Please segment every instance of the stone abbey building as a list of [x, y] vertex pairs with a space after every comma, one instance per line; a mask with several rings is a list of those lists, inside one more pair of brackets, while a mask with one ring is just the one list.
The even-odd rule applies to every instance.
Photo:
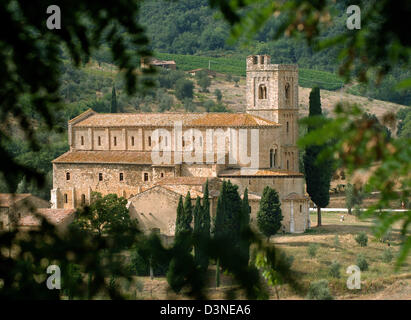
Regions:
[[[309, 199], [305, 193], [304, 177], [300, 172], [296, 142], [298, 135], [298, 66], [270, 64], [270, 57], [266, 55], [247, 56], [247, 108], [246, 113], [154, 113], [100, 114], [90, 109], [68, 122], [68, 137], [70, 150], [53, 161], [53, 188], [51, 192], [52, 208], [76, 208], [89, 203], [92, 191], [97, 191], [103, 194], [114, 193], [127, 199], [131, 215], [137, 219], [144, 230], [155, 228], [165, 235], [174, 235], [177, 204], [179, 197], [189, 191], [194, 202], [197, 196], [203, 197], [204, 182], [209, 181], [211, 209], [214, 216], [220, 185], [223, 180], [228, 180], [239, 186], [240, 194], [248, 187], [252, 222], [256, 222], [256, 214], [264, 187], [268, 185], [277, 190], [280, 195], [284, 230], [291, 232], [302, 232], [309, 227]], [[253, 151], [257, 152], [255, 161], [251, 161]]]

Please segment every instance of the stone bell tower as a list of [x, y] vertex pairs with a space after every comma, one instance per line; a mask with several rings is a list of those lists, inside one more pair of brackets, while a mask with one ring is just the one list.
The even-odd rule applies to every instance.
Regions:
[[298, 150], [296, 146], [296, 142], [298, 138], [298, 65], [270, 64], [270, 55], [252, 55], [247, 57], [246, 84], [246, 91], [247, 113], [261, 117], [281, 124], [281, 141], [279, 142], [281, 146], [281, 168], [285, 170], [299, 171], [298, 164]]

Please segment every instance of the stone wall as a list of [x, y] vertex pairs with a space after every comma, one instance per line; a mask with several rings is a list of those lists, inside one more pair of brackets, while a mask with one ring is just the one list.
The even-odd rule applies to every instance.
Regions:
[[[163, 173], [164, 177], [174, 177], [174, 167], [154, 167], [150, 165], [114, 164], [59, 164], [55, 163], [53, 166], [53, 187], [57, 194], [56, 197], [57, 204], [52, 207], [58, 208], [71, 208], [81, 206], [84, 198], [85, 204], [89, 204], [91, 191], [96, 191], [105, 195], [109, 193], [115, 193], [119, 196], [127, 198], [151, 187]], [[66, 173], [70, 173], [70, 180], [67, 180]], [[146, 173], [148, 177], [148, 181], [143, 181]], [[120, 181], [120, 173], [122, 173], [123, 181]], [[99, 180], [99, 174], [102, 174], [102, 181]]]

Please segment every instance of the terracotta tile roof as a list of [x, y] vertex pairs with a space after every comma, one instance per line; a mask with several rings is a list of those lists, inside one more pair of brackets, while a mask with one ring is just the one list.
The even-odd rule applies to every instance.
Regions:
[[[82, 150], [76, 150], [72, 151], [69, 151], [63, 154], [52, 161], [52, 163], [106, 163], [129, 164], [146, 164], [156, 166], [174, 166], [174, 152], [171, 151], [170, 158], [170, 163], [155, 163], [152, 159], [153, 151], [141, 151], [101, 150], [86, 151]], [[218, 155], [217, 151], [214, 155], [214, 161], [217, 162], [219, 153]], [[203, 156], [204, 163], [208, 158], [205, 152]], [[162, 157], [165, 157], [164, 153]]]
[[125, 151], [116, 151], [69, 151], [60, 156], [51, 162], [56, 163], [115, 163], [138, 164], [152, 164], [151, 156], [151, 152]]
[[246, 177], [260, 176], [273, 177], [281, 177], [279, 176], [288, 177], [295, 177], [293, 176], [303, 177], [303, 174], [298, 172], [286, 171], [282, 170], [264, 169], [260, 169], [255, 172], [252, 171], [248, 172], [246, 171], [242, 173], [240, 169], [227, 169], [223, 171], [222, 171], [217, 175], [220, 177], [245, 176]]
[[210, 181], [216, 178], [203, 177], [199, 177], [185, 176], [183, 177], [178, 177], [166, 178], [161, 180], [156, 184], [161, 185], [202, 185], [206, 183], [207, 179]]
[[[183, 127], [245, 127], [268, 126], [279, 126], [279, 124], [262, 118], [257, 116], [244, 113], [135, 113], [111, 114], [95, 113], [74, 124], [75, 127], [162, 127], [172, 127], [176, 121], [182, 121]], [[72, 122], [81, 115], [70, 121]]]
[[163, 186], [158, 186], [169, 190], [178, 194], [184, 197], [186, 196], [188, 191], [190, 192], [191, 199], [196, 199], [198, 195], [201, 199], [204, 195], [201, 191], [195, 189], [188, 185], [161, 185]]
[[306, 200], [310, 199], [308, 197], [304, 195], [300, 195], [296, 193], [292, 193], [288, 195], [285, 197], [281, 199], [284, 200]]
[[85, 117], [91, 116], [91, 115], [96, 113], [95, 111], [90, 108], [88, 109], [79, 115], [72, 119], [67, 122], [71, 123], [76, 122], [78, 120]]
[[4, 193], [0, 193], [0, 207], [9, 207], [13, 205], [15, 203], [22, 200], [27, 198], [31, 196], [31, 194], [29, 193], [20, 194]]
[[[248, 195], [248, 199], [251, 201], [259, 201], [261, 200], [261, 196], [255, 193], [249, 192]], [[244, 195], [243, 193], [241, 196], [242, 200], [244, 196]]]
[[[42, 216], [46, 219], [51, 223], [55, 225], [58, 225], [65, 222], [68, 219], [73, 219], [75, 211], [74, 209], [58, 209], [42, 208], [37, 210], [37, 213]], [[31, 227], [36, 226], [40, 226], [40, 219], [33, 214], [28, 214], [20, 219], [18, 223], [19, 226]]]

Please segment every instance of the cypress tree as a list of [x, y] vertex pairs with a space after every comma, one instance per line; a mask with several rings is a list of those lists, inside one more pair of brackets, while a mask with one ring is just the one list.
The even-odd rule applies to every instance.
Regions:
[[268, 186], [266, 186], [263, 191], [263, 194], [260, 203], [259, 211], [257, 213], [257, 222], [259, 230], [269, 239], [270, 236], [276, 234], [281, 227], [281, 222], [283, 218], [281, 208], [278, 192]]
[[203, 229], [205, 233], [209, 238], [210, 234], [210, 228], [211, 224], [210, 213], [209, 191], [208, 183], [208, 179], [207, 179], [205, 187], [203, 202], [203, 213], [202, 211], [203, 220], [202, 222], [204, 226]]
[[184, 229], [184, 210], [182, 196], [180, 196], [178, 205], [177, 210], [176, 224], [175, 233], [175, 237], [177, 237]]
[[[238, 186], [234, 185], [229, 181], [223, 181], [217, 203], [216, 216], [214, 226], [214, 237], [223, 241], [228, 249], [240, 246], [240, 230], [242, 215], [242, 204], [241, 199], [238, 193]], [[219, 271], [220, 261], [217, 259], [216, 280], [219, 276]], [[224, 265], [220, 266], [224, 269]]]
[[[329, 202], [329, 191], [332, 174], [332, 160], [325, 160], [320, 163], [317, 159], [319, 155], [325, 147], [325, 146], [312, 145], [307, 147], [303, 158], [304, 166], [304, 170], [307, 186], [307, 191], [311, 199], [317, 205], [317, 226], [321, 226], [321, 208], [326, 207]], [[309, 117], [322, 116], [321, 102], [320, 97], [320, 90], [318, 87], [314, 87], [310, 93], [309, 102]], [[308, 133], [316, 129], [316, 127], [312, 125], [308, 125]]]
[[199, 200], [201, 199], [198, 197], [196, 202], [196, 206], [194, 209], [194, 232], [198, 238], [198, 242], [194, 249], [195, 255], [195, 261], [202, 271], [207, 271], [209, 262], [209, 258], [206, 252], [206, 243], [210, 236], [210, 221], [209, 202], [208, 179], [205, 186], [203, 202], [203, 206], [201, 206]]
[[191, 254], [192, 248], [191, 230], [192, 213], [191, 196], [188, 191], [183, 204], [182, 196], [180, 196], [177, 209], [176, 228], [173, 250], [173, 256], [170, 262], [166, 277], [170, 286], [174, 291], [179, 292], [186, 284], [190, 275], [191, 270], [194, 268], [194, 260]]
[[116, 96], [116, 91], [114, 86], [113, 85], [112, 91], [111, 108], [111, 113], [117, 113], [118, 111], [117, 101]]
[[194, 248], [194, 258], [196, 262], [196, 264], [200, 266], [201, 268], [202, 253], [203, 247], [202, 249], [200, 238], [201, 240], [202, 232], [202, 219], [203, 209], [201, 205], [201, 201], [200, 197], [197, 197], [195, 206], [193, 210], [194, 222], [194, 235], [196, 236], [197, 240], [195, 243]]
[[246, 236], [244, 233], [249, 229], [250, 219], [250, 208], [248, 198], [248, 188], [246, 188], [244, 192], [242, 203], [242, 211], [241, 228], [241, 232], [243, 236], [243, 237], [240, 242], [241, 244], [241, 249], [243, 253], [244, 257], [244, 261], [247, 265], [250, 257], [249, 250], [250, 246], [250, 242], [247, 238], [246, 240]]
[[191, 196], [189, 191], [188, 191], [184, 201], [184, 227], [186, 231], [192, 231], [191, 223], [193, 219], [193, 209], [191, 201]]
[[240, 233], [240, 226], [242, 206], [241, 199], [238, 193], [238, 186], [234, 185], [229, 181], [224, 181], [221, 188], [219, 197], [217, 203], [216, 217], [214, 229], [215, 237], [223, 237], [228, 239], [234, 243], [237, 243]]

